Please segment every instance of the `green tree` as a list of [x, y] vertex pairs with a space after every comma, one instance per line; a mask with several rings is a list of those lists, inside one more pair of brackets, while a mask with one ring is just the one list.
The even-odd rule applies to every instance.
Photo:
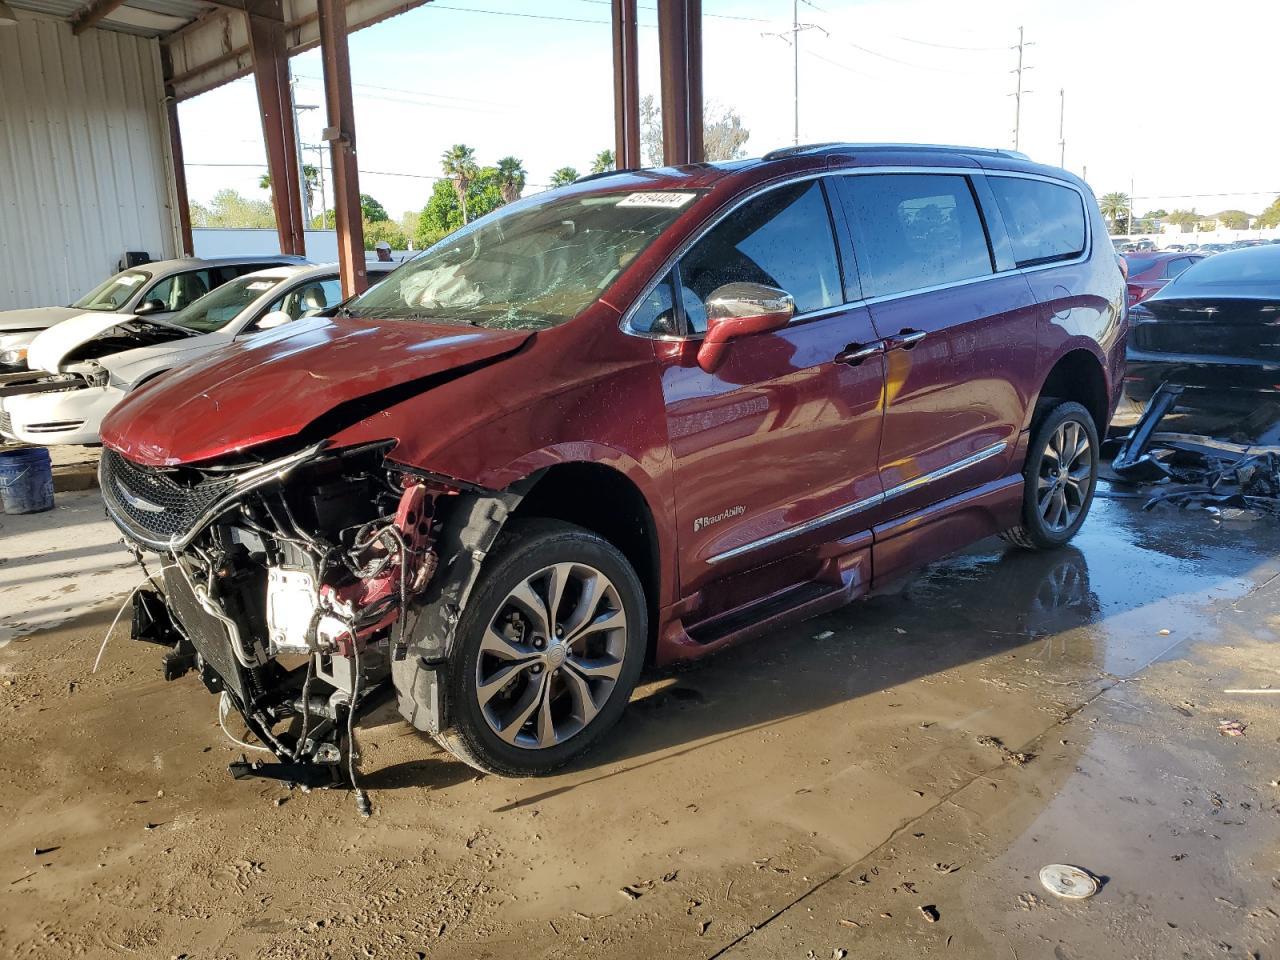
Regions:
[[400, 224], [387, 218], [380, 220], [368, 220], [363, 223], [364, 235], [364, 246], [366, 250], [374, 250], [378, 242], [387, 242], [393, 249], [402, 250], [407, 247], [407, 237]]
[[1180, 232], [1185, 233], [1192, 232], [1200, 219], [1199, 215], [1193, 210], [1178, 209], [1171, 212], [1166, 215], [1165, 220], [1169, 223], [1176, 225], [1180, 228]]
[[1099, 201], [1099, 207], [1104, 217], [1109, 221], [1111, 233], [1116, 234], [1128, 233], [1128, 224], [1130, 200], [1127, 194], [1120, 192], [1114, 192], [1103, 195]]
[[592, 162], [590, 173], [595, 174], [600, 174], [614, 170], [616, 167], [615, 155], [613, 149], [606, 149], [597, 153]]
[[1267, 228], [1280, 227], [1280, 196], [1278, 196], [1268, 207], [1264, 209], [1257, 219], [1256, 224], [1259, 228]]
[[496, 167], [499, 179], [500, 192], [504, 203], [509, 203], [519, 199], [526, 184], [527, 173], [520, 159], [513, 156], [507, 156], [498, 160]]
[[[435, 185], [428, 201], [418, 217], [417, 224], [413, 238], [418, 249], [424, 249], [463, 225], [462, 206], [454, 188], [455, 183], [448, 180], [439, 180]], [[490, 212], [503, 204], [499, 173], [496, 167], [484, 167], [477, 170], [469, 182], [466, 199], [467, 209], [473, 219]]]
[[576, 169], [569, 166], [565, 166], [556, 170], [551, 174], [550, 183], [553, 188], [567, 185], [572, 183], [578, 179], [579, 175]]
[[390, 219], [386, 210], [381, 203], [369, 195], [363, 193], [359, 195], [363, 220], [370, 223], [386, 221]]
[[192, 204], [192, 226], [214, 228], [275, 228], [274, 211], [270, 202], [245, 198], [235, 190], [227, 188], [217, 192], [208, 206]]
[[474, 149], [463, 144], [455, 144], [444, 152], [441, 157], [442, 169], [446, 177], [450, 179], [461, 210], [462, 224], [468, 222], [468, 193], [470, 184], [478, 172]]
[[[745, 155], [744, 146], [750, 136], [750, 131], [743, 124], [741, 116], [732, 108], [710, 102], [704, 105], [703, 116], [704, 157], [708, 161], [737, 159]], [[652, 94], [641, 98], [640, 107], [641, 146], [648, 166], [660, 166], [664, 163], [661, 108]]]

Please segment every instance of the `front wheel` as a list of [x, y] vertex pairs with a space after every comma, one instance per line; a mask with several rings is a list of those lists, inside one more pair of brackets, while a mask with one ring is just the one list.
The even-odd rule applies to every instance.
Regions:
[[556, 520], [517, 520], [488, 560], [459, 624], [456, 649], [449, 670], [448, 688], [453, 726], [437, 738], [454, 756], [483, 771], [516, 776], [543, 775], [573, 760], [595, 743], [621, 716], [643, 666], [647, 636], [647, 608], [638, 576], [618, 549], [590, 531]]
[[1024, 490], [1021, 523], [1002, 534], [1003, 539], [1026, 549], [1043, 550], [1060, 547], [1074, 537], [1088, 514], [1097, 483], [1099, 441], [1093, 418], [1080, 403], [1062, 402], [1051, 408], [1034, 430], [1024, 469]]

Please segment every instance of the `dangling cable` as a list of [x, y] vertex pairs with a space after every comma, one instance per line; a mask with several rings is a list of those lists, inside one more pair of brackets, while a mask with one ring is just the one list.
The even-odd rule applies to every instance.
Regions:
[[228, 693], [224, 690], [220, 696], [218, 708], [218, 722], [225, 736], [236, 745], [249, 750], [272, 753], [272, 750], [264, 746], [252, 745], [241, 740], [232, 735], [225, 725], [225, 718], [230, 706], [230, 699]]
[[[153, 582], [150, 574], [128, 593], [109, 627], [95, 659], [91, 673], [96, 673], [110, 638], [125, 609], [131, 602], [136, 593], [144, 587]], [[159, 573], [176, 565], [171, 564], [162, 566]]]

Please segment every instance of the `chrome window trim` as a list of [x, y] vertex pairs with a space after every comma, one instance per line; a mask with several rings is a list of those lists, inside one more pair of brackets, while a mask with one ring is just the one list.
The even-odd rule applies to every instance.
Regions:
[[1002, 441], [951, 464], [898, 485], [886, 491], [844, 506], [798, 525], [716, 554], [708, 558], [706, 562], [711, 565], [802, 535], [881, 504], [933, 482], [954, 474], [998, 455], [1007, 449], [1009, 443]]
[[624, 312], [618, 325], [624, 334], [644, 339], [671, 342], [700, 341], [704, 337], [700, 334], [681, 336], [666, 334], [651, 334], [631, 328], [631, 319], [652, 291], [688, 251], [733, 212], [746, 203], [768, 192], [798, 183], [825, 178], [890, 174], [951, 175], [1018, 178], [1041, 181], [1073, 190], [1080, 196], [1085, 220], [1086, 244], [1082, 254], [1074, 258], [1026, 267], [1015, 267], [980, 276], [869, 298], [865, 297], [796, 315], [790, 325], [857, 308], [988, 281], [997, 278], [1030, 273], [1086, 262], [1092, 257], [1094, 244], [1093, 224], [1085, 192], [1073, 182], [1051, 176], [1027, 172], [990, 169], [979, 167], [914, 166], [887, 165], [852, 169], [825, 169], [759, 185], [737, 199], [701, 227], [672, 253]]

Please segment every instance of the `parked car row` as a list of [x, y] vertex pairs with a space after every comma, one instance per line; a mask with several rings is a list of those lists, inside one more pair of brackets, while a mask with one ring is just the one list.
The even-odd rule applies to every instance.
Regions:
[[[260, 269], [265, 261], [169, 261], [127, 271], [113, 278], [77, 303], [92, 305], [76, 314], [73, 307], [11, 312], [37, 315], [53, 321], [46, 329], [29, 329], [19, 360], [27, 367], [26, 375], [13, 371], [0, 382], [0, 438], [30, 443], [97, 444], [102, 418], [132, 391], [170, 370], [188, 365], [237, 340], [325, 310], [341, 301], [337, 265], [307, 266], [298, 257], [266, 258], [269, 269]], [[399, 264], [368, 263], [370, 283], [377, 282]], [[192, 300], [191, 295], [212, 283], [214, 288]], [[187, 292], [180, 296], [172, 292], [181, 286]], [[169, 295], [161, 311], [162, 293]], [[168, 310], [185, 300], [185, 307]]]
[[[797, 618], [834, 608], [964, 545], [997, 532], [1022, 549], [1062, 546], [1087, 518], [1097, 478], [1099, 440], [1120, 395], [1127, 332], [1124, 276], [1092, 192], [1078, 177], [1004, 150], [829, 144], [785, 149], [760, 159], [611, 173], [513, 202], [462, 228], [339, 309], [225, 342], [220, 350], [127, 391], [102, 424], [101, 488], [109, 512], [131, 545], [161, 554], [162, 590], [135, 594], [136, 635], [167, 644], [166, 677], [196, 670], [299, 782], [353, 762], [347, 730], [379, 693], [395, 691], [402, 715], [470, 765], [509, 775], [543, 774], [576, 758], [619, 720], [644, 664], [694, 659]], [[89, 339], [48, 352], [58, 376], [139, 382], [132, 365], [108, 360]], [[181, 339], [139, 348], [144, 359], [193, 342]]]

